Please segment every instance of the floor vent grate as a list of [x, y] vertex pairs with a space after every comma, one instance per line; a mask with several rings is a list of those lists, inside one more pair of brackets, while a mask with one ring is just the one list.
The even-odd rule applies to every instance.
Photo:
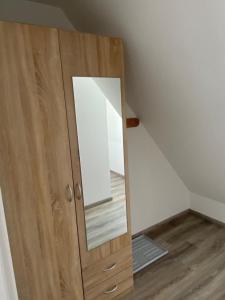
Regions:
[[146, 236], [145, 235], [141, 235], [136, 238], [134, 238], [132, 242], [133, 254], [133, 270], [134, 274], [141, 270], [145, 267], [149, 265], [167, 254], [169, 252], [158, 245], [152, 240]]

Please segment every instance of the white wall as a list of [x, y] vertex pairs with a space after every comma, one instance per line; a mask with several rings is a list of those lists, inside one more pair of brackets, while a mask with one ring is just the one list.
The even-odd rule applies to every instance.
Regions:
[[[138, 127], [128, 129], [128, 147], [129, 169], [130, 195], [131, 199], [132, 229], [132, 233], [134, 234], [189, 208], [190, 204], [189, 191], [169, 163], [143, 125], [142, 124]], [[128, 116], [130, 117], [134, 116], [130, 109], [128, 107]]]
[[109, 154], [110, 170], [120, 174], [120, 175], [124, 176], [124, 157], [123, 136], [123, 125], [122, 118], [112, 105], [110, 101], [106, 100], [107, 114], [108, 136], [109, 150]]
[[192, 193], [190, 193], [191, 197], [190, 195], [191, 202], [190, 200], [190, 208], [195, 211], [224, 223], [225, 223], [225, 204], [206, 197], [202, 196]]
[[107, 108], [108, 137], [109, 141], [110, 169], [124, 176], [124, 161], [123, 138], [123, 126], [122, 122], [121, 99], [121, 82], [120, 78], [94, 78], [95, 83], [97, 84], [100, 90], [106, 98]]
[[16, 300], [18, 299], [17, 292], [14, 275], [11, 256], [9, 243], [4, 212], [1, 190], [0, 191], [0, 298], [3, 300]]
[[[85, 0], [79, 1], [81, 18], [74, 17], [74, 24], [78, 24], [85, 31], [122, 37], [125, 43], [127, 98], [129, 104], [140, 117], [145, 127], [156, 142], [187, 187], [197, 194], [225, 203], [225, 169], [224, 165], [225, 157], [225, 87], [224, 82], [225, 74], [224, 70], [225, 60], [225, 40], [224, 36], [225, 20], [224, 16], [225, 6], [225, 0], [173, 0], [169, 1], [161, 0], [117, 0], [113, 1], [97, 0]], [[65, 1], [60, 5], [67, 5]]]
[[24, 0], [0, 0], [0, 21], [11, 21], [15, 22], [28, 23], [32, 24], [49, 26], [53, 27], [57, 27], [65, 29], [74, 29], [73, 26], [60, 8], [42, 4]]
[[92, 78], [77, 77], [72, 79], [74, 88], [77, 125], [80, 157], [82, 178], [84, 201], [85, 205], [89, 205], [99, 201], [101, 201], [111, 197], [110, 173], [108, 139], [106, 108], [106, 99]]
[[101, 78], [97, 77], [95, 78], [94, 79], [95, 83], [98, 85], [101, 91], [110, 102], [119, 115], [121, 116], [121, 79], [119, 78]]

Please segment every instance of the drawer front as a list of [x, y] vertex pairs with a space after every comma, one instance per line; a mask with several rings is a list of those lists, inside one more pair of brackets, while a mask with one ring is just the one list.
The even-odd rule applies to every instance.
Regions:
[[83, 270], [83, 275], [84, 289], [87, 290], [108, 279], [123, 271], [124, 270], [132, 267], [132, 259], [131, 248], [127, 247], [118, 252], [95, 264], [90, 266]]
[[119, 273], [105, 281], [100, 283], [94, 287], [86, 291], [85, 292], [85, 300], [106, 300], [118, 298], [122, 294], [123, 296], [125, 292], [132, 288], [133, 284], [132, 268], [130, 266], [129, 268]]

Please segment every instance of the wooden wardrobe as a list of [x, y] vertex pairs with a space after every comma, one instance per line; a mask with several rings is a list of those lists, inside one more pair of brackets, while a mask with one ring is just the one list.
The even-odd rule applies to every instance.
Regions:
[[[120, 297], [133, 286], [129, 197], [128, 189], [126, 136], [124, 107], [125, 103], [124, 86], [123, 44], [120, 39], [38, 26], [0, 22], [0, 182], [18, 294], [20, 300], [73, 300], [112, 299]], [[76, 122], [72, 81], [73, 76], [81, 76], [121, 78], [121, 82], [126, 184], [126, 202], [128, 222], [127, 232], [91, 250], [87, 249], [82, 191], [76, 191], [77, 187], [82, 187], [80, 162]]]

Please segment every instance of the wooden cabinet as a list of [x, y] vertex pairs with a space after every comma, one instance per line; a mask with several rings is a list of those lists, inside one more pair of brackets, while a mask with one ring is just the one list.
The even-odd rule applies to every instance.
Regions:
[[[78, 199], [74, 190], [77, 183], [81, 182], [80, 165], [72, 84], [72, 76], [92, 76], [119, 77], [122, 81], [123, 124], [125, 132], [124, 97], [124, 78], [123, 47], [120, 39], [63, 31], [58, 29], [19, 24], [0, 22], [0, 167], [0, 186], [2, 193], [18, 293], [20, 300], [51, 300], [113, 299], [126, 290], [132, 287], [132, 269], [129, 197], [127, 197], [128, 232], [88, 252], [86, 245], [86, 235], [84, 221], [84, 211], [82, 200]], [[118, 267], [112, 271], [112, 275], [102, 276], [101, 269], [113, 263]], [[125, 137], [125, 160], [127, 171], [126, 139]], [[106, 293], [117, 285], [116, 292]], [[128, 196], [128, 182], [126, 176], [126, 188]]]
[[[83, 270], [83, 274], [84, 288], [87, 290], [91, 289], [105, 280], [109, 280], [111, 278], [124, 270], [128, 269], [132, 264], [131, 248], [129, 246], [127, 247], [120, 250], [120, 251], [113, 254], [103, 259], [96, 263], [91, 265]], [[131, 272], [128, 276], [128, 277], [132, 277], [132, 273]]]
[[118, 298], [126, 292], [132, 286], [133, 282], [133, 280], [130, 274], [132, 274], [132, 270], [131, 265], [129, 268], [122, 271], [113, 277], [107, 280], [100, 282], [94, 287], [91, 289], [85, 290], [85, 299], [88, 300], [105, 300]]

